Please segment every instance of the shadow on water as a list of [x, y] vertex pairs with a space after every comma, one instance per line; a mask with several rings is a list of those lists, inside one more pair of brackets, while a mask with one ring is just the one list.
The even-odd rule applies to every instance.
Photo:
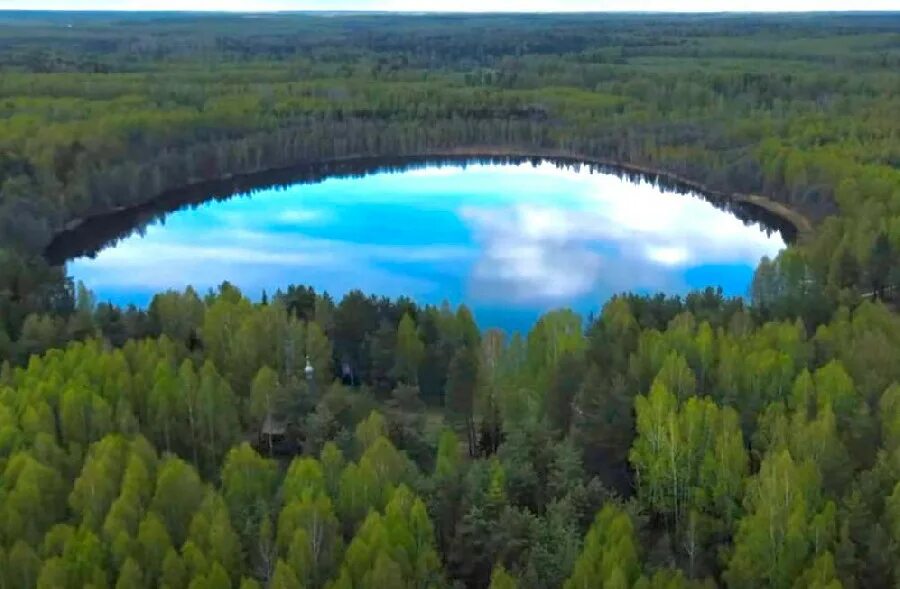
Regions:
[[791, 222], [753, 203], [733, 201], [726, 197], [702, 193], [695, 187], [662, 174], [636, 172], [619, 167], [583, 161], [575, 158], [540, 156], [531, 157], [515, 156], [442, 155], [434, 156], [373, 157], [301, 165], [290, 168], [237, 176], [227, 179], [204, 182], [164, 193], [150, 202], [123, 210], [87, 218], [75, 227], [59, 233], [44, 251], [44, 256], [50, 264], [58, 265], [82, 256], [93, 257], [102, 250], [162, 220], [170, 213], [189, 207], [197, 207], [209, 202], [226, 200], [238, 195], [276, 187], [287, 188], [293, 185], [318, 183], [330, 178], [360, 177], [380, 173], [400, 173], [421, 168], [451, 166], [464, 168], [470, 164], [538, 165], [547, 161], [560, 168], [579, 170], [585, 168], [593, 173], [612, 174], [636, 183], [648, 182], [664, 192], [698, 195], [719, 208], [728, 212], [748, 225], [758, 224], [769, 233], [778, 232], [786, 243], [795, 242], [798, 231]]

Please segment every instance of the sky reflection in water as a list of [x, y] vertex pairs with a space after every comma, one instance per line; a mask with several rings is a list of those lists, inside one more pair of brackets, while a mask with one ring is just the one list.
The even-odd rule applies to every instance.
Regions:
[[663, 192], [648, 183], [635, 184], [616, 176], [564, 169], [545, 163], [538, 165], [476, 165], [419, 169], [397, 174], [385, 173], [358, 178], [336, 178], [317, 184], [270, 189], [170, 214], [165, 221], [100, 252], [95, 259], [80, 258], [69, 263], [69, 273], [95, 291], [101, 300], [145, 305], [156, 291], [192, 285], [202, 292], [228, 279], [253, 298], [293, 283], [309, 284], [338, 296], [353, 288], [388, 296], [409, 295], [421, 303], [467, 302], [482, 325], [525, 330], [542, 311], [568, 305], [583, 313], [597, 310], [609, 296], [622, 291], [682, 293], [709, 285], [720, 286], [730, 295], [745, 295], [756, 263], [764, 255], [772, 256], [784, 246], [780, 236], [748, 225], [699, 198]]

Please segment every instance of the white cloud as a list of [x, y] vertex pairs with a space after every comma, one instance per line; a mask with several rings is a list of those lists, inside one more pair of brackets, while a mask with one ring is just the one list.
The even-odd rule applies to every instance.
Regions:
[[303, 209], [294, 209], [280, 212], [277, 217], [278, 221], [285, 223], [296, 224], [302, 224], [321, 221], [325, 219], [326, 215], [323, 211]]
[[678, 246], [665, 246], [661, 247], [657, 246], [650, 246], [646, 248], [646, 255], [647, 259], [658, 263], [665, 266], [677, 266], [682, 265], [689, 260], [689, 253], [686, 248]]
[[477, 295], [500, 300], [510, 298], [520, 301], [557, 300], [561, 303], [603, 289], [607, 292], [641, 289], [684, 290], [683, 274], [684, 268], [707, 264], [745, 264], [753, 267], [763, 255], [773, 255], [784, 245], [778, 235], [767, 235], [757, 225], [747, 226], [696, 196], [671, 193], [660, 196], [657, 188], [647, 183], [633, 183], [612, 175], [592, 175], [557, 169], [549, 163], [534, 169], [517, 168], [523, 176], [565, 175], [558, 187], [565, 199], [565, 206], [551, 206], [554, 196], [544, 194], [542, 205], [526, 197], [523, 202], [511, 198], [515, 204], [461, 207], [459, 214], [469, 224], [482, 247], [482, 254], [475, 267], [471, 288]]
[[[305, 237], [291, 233], [282, 234], [223, 226], [198, 232], [169, 231], [163, 226], [150, 226], [141, 239], [130, 238], [102, 251], [94, 258], [80, 258], [69, 263], [69, 272], [96, 289], [109, 288], [139, 288], [154, 290], [193, 285], [202, 291], [227, 279], [240, 285], [253, 285], [270, 290], [279, 285], [272, 282], [282, 276], [289, 277], [285, 282], [305, 283], [304, 278], [345, 275], [352, 288], [379, 283], [389, 286], [395, 295], [432, 290], [439, 286], [409, 277], [377, 269], [383, 263], [457, 262], [475, 256], [469, 248], [455, 246], [405, 246], [374, 244]], [[403, 284], [411, 290], [403, 292]]]
[[[784, 245], [776, 234], [769, 236], [691, 195], [659, 194], [657, 188], [607, 175], [542, 166], [469, 166], [466, 171], [447, 167], [434, 174], [413, 173], [349, 181], [347, 186], [317, 184], [306, 196], [290, 190], [221, 203], [173, 215], [165, 226], [150, 226], [142, 238], [133, 237], [100, 252], [95, 259], [80, 259], [71, 263], [70, 272], [100, 293], [142, 288], [146, 292], [192, 284], [202, 291], [228, 279], [252, 294], [293, 283], [310, 283], [337, 293], [357, 287], [381, 294], [440, 298], [468, 289], [470, 302], [549, 306], [568, 305], [586, 297], [599, 302], [611, 293], [629, 290], [684, 292], [687, 269], [703, 265], [736, 264], [753, 267], [762, 255], [773, 255]], [[423, 210], [443, 228], [435, 234], [426, 226], [412, 226], [404, 214], [398, 219], [379, 215], [381, 203]], [[369, 243], [403, 227], [405, 244]], [[467, 175], [447, 181], [444, 170]], [[448, 195], [448, 201], [430, 201], [433, 194]]]

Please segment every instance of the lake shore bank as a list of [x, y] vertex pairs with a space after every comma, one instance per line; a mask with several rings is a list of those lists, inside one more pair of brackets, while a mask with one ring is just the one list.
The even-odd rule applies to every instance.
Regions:
[[185, 206], [195, 206], [208, 201], [226, 199], [236, 195], [272, 186], [303, 182], [320, 182], [329, 178], [362, 175], [387, 171], [399, 171], [432, 165], [463, 165], [487, 161], [496, 161], [511, 164], [542, 160], [562, 165], [599, 167], [604, 172], [639, 176], [658, 183], [668, 190], [684, 193], [695, 192], [714, 204], [727, 208], [737, 215], [736, 207], [750, 207], [761, 212], [763, 216], [781, 223], [763, 223], [785, 233], [785, 224], [793, 229], [793, 241], [802, 242], [808, 239], [814, 230], [814, 224], [806, 215], [770, 197], [758, 194], [730, 193], [714, 190], [685, 176], [644, 165], [586, 156], [560, 149], [473, 145], [453, 148], [431, 149], [423, 153], [376, 156], [360, 154], [303, 163], [292, 166], [242, 174], [231, 174], [218, 179], [193, 182], [132, 207], [117, 207], [105, 212], [71, 220], [56, 232], [44, 251], [44, 257], [53, 264], [62, 264], [66, 261], [84, 255], [90, 255], [158, 218]]

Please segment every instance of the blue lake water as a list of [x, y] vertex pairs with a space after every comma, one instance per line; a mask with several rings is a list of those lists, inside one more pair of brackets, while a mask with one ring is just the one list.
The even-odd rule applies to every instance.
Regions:
[[69, 262], [69, 273], [92, 289], [101, 301], [146, 305], [155, 292], [192, 285], [202, 293], [228, 279], [253, 299], [291, 284], [307, 284], [338, 297], [353, 288], [380, 295], [407, 295], [422, 303], [466, 303], [482, 326], [525, 330], [545, 310], [567, 306], [584, 314], [598, 310], [609, 296], [621, 291], [681, 293], [708, 286], [721, 286], [727, 295], [746, 295], [754, 268], [763, 255], [774, 256], [784, 245], [780, 235], [743, 222], [696, 196], [666, 192], [647, 182], [635, 183], [617, 176], [543, 163], [538, 165], [477, 164], [421, 168], [403, 172], [328, 179], [320, 183], [268, 189], [171, 213], [162, 221], [99, 252], [94, 258], [82, 257]]

